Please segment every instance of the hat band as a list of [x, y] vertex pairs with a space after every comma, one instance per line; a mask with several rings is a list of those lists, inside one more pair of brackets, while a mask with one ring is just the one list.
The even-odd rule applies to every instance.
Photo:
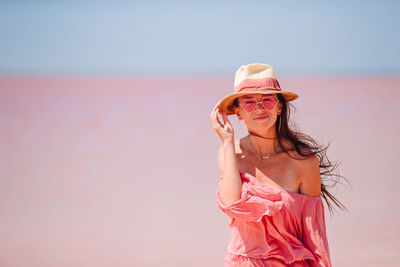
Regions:
[[249, 91], [259, 90], [264, 89], [271, 89], [281, 91], [281, 89], [278, 81], [274, 78], [261, 78], [259, 79], [248, 79], [244, 80], [234, 87], [234, 92]]

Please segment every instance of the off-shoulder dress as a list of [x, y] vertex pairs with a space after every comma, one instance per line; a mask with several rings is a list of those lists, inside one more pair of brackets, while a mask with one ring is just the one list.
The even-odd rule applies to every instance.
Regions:
[[221, 176], [216, 195], [218, 207], [230, 218], [229, 227], [231, 227], [231, 240], [227, 248], [224, 260], [224, 267], [271, 266], [277, 267], [282, 266], [298, 267], [303, 266], [315, 266], [331, 267], [330, 256], [325, 224], [324, 207], [321, 196], [310, 196], [285, 190], [272, 185], [264, 184], [251, 174], [240, 172], [242, 183], [241, 198], [230, 205], [224, 205], [219, 198], [220, 187], [223, 177]]

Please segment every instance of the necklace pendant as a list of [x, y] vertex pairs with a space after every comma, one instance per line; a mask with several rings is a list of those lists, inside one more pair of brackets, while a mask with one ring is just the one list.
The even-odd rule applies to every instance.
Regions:
[[269, 159], [269, 156], [268, 155], [264, 155], [263, 154], [262, 159]]

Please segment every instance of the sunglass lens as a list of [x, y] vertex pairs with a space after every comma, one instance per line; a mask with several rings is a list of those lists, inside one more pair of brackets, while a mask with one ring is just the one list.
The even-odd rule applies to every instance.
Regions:
[[262, 100], [262, 102], [265, 108], [269, 110], [272, 110], [275, 106], [277, 103], [277, 98], [273, 97], [264, 97]]
[[252, 98], [247, 98], [249, 99], [244, 99], [241, 103], [243, 107], [247, 112], [251, 112], [255, 107], [257, 102], [256, 100]]

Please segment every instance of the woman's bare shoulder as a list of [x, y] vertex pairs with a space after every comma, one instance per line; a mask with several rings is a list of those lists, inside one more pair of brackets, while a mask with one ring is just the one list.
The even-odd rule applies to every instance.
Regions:
[[243, 139], [245, 138], [243, 138], [235, 140], [235, 150], [236, 154], [241, 153], [242, 151], [241, 144], [243, 143]]
[[283, 139], [285, 140], [282, 140], [282, 144], [284, 149], [285, 150], [293, 157], [297, 159], [306, 159], [310, 156], [306, 156], [309, 155], [311, 152], [312, 151], [308, 149], [300, 146], [298, 146], [297, 150], [295, 146], [291, 141]]
[[246, 150], [247, 145], [248, 136], [246, 136], [239, 139], [235, 140], [235, 151], [236, 155], [241, 155], [245, 152], [242, 150]]

